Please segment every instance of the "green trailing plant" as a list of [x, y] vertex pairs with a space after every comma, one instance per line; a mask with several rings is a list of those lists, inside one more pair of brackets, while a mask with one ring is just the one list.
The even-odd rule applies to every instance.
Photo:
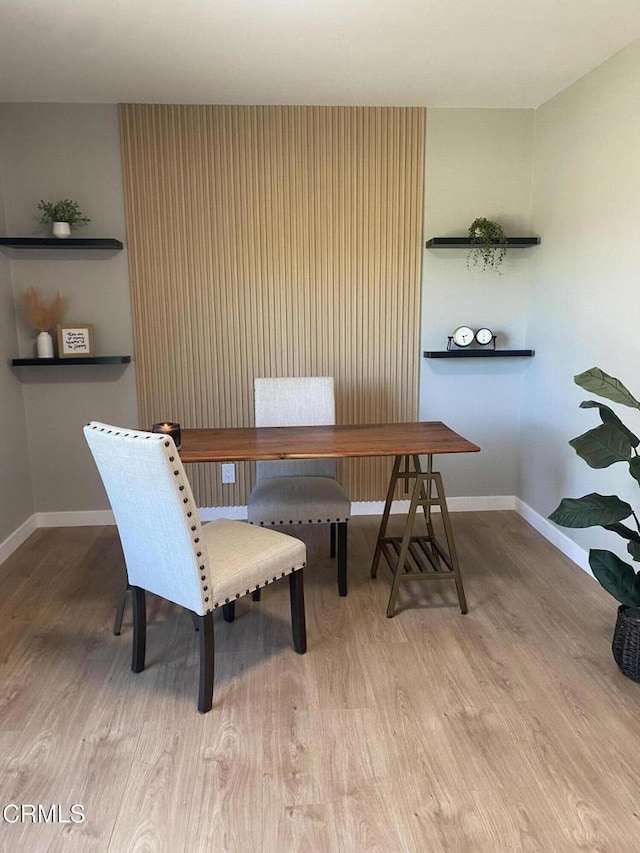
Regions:
[[[640, 524], [636, 513], [630, 504], [616, 496], [591, 493], [579, 498], [564, 498], [549, 518], [556, 523], [567, 528], [581, 528], [600, 526], [619, 535], [627, 542], [627, 550], [633, 561], [640, 562]], [[594, 400], [586, 400], [580, 403], [581, 408], [597, 408], [603, 423], [568, 442], [591, 468], [602, 469], [620, 462], [628, 464], [629, 475], [640, 484], [640, 457], [637, 452], [640, 440], [621, 420], [609, 406]], [[633, 567], [608, 550], [590, 549], [589, 564], [595, 577], [606, 590], [623, 605], [636, 608], [640, 606], [640, 577]], [[594, 367], [574, 377], [576, 384], [595, 395], [631, 408], [640, 409], [640, 404], [620, 381]], [[630, 519], [631, 525], [622, 523]]]
[[501, 225], [486, 218], [480, 217], [474, 220], [469, 227], [469, 239], [472, 244], [467, 257], [467, 265], [469, 269], [473, 267], [480, 267], [482, 271], [492, 269], [501, 274], [500, 268], [506, 254], [507, 240], [505, 233]]
[[65, 222], [69, 224], [71, 229], [86, 226], [91, 220], [83, 214], [77, 202], [67, 199], [54, 202], [49, 202], [42, 200], [38, 205], [38, 209], [41, 213], [41, 223]]

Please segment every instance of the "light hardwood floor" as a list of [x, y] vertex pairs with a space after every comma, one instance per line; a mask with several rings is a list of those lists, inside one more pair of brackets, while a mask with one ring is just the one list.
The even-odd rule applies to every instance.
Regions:
[[350, 524], [349, 596], [339, 599], [326, 539], [316, 527], [304, 529], [310, 566], [305, 572], [309, 653], [298, 657], [291, 648], [287, 582], [265, 589], [261, 604], [240, 600], [235, 623], [216, 622], [216, 670], [213, 711], [197, 714], [198, 646], [189, 615], [150, 596], [147, 669], [137, 676], [130, 671], [131, 633], [129, 608], [120, 638], [111, 634], [113, 614], [124, 579], [116, 528], [39, 529], [0, 569], [0, 796], [4, 804], [60, 804], [63, 814], [75, 803], [85, 806], [82, 824], [0, 823], [0, 849], [8, 853], [34, 851], [130, 851], [278, 853], [303, 852], [515, 853], [519, 851], [627, 853], [640, 851], [640, 687], [618, 673], [610, 649], [616, 603], [513, 512], [455, 513], [453, 518], [470, 612], [460, 616], [452, 581], [401, 588], [399, 615], [385, 618], [390, 574], [381, 567], [377, 581], [368, 577], [378, 518], [357, 516]]

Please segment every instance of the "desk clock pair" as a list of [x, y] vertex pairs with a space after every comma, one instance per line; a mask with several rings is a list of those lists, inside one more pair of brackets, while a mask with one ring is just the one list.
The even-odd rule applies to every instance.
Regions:
[[463, 348], [469, 346], [474, 342], [481, 346], [486, 346], [491, 344], [495, 347], [496, 336], [489, 328], [483, 327], [474, 332], [469, 326], [458, 326], [448, 338], [448, 349], [452, 349], [452, 345]]

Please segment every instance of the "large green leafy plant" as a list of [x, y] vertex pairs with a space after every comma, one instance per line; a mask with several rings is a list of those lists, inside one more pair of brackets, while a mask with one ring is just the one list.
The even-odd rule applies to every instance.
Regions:
[[[627, 541], [627, 550], [633, 560], [640, 563], [640, 525], [637, 515], [630, 504], [616, 496], [591, 493], [579, 498], [564, 498], [549, 518], [560, 525], [569, 528], [581, 528], [600, 526], [617, 534]], [[620, 419], [608, 405], [592, 400], [587, 400], [580, 403], [580, 408], [598, 408], [602, 424], [573, 439], [569, 443], [591, 468], [602, 469], [620, 462], [626, 463], [632, 478], [640, 484], [640, 457], [637, 452], [640, 440]], [[630, 565], [608, 550], [590, 549], [589, 564], [594, 575], [603, 587], [621, 603], [631, 607], [640, 607], [640, 577]], [[640, 409], [640, 404], [619, 380], [595, 367], [574, 377], [575, 384], [598, 396], [631, 408]], [[632, 518], [632, 526], [622, 523]]]

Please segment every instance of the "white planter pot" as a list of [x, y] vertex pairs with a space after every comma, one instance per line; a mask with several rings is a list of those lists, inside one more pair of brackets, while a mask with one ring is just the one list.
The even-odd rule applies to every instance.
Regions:
[[49, 332], [40, 332], [37, 337], [36, 342], [36, 349], [38, 358], [54, 358], [53, 338]]
[[65, 222], [54, 222], [52, 226], [52, 232], [54, 237], [59, 238], [66, 238], [70, 237], [71, 233], [71, 229], [69, 223]]

